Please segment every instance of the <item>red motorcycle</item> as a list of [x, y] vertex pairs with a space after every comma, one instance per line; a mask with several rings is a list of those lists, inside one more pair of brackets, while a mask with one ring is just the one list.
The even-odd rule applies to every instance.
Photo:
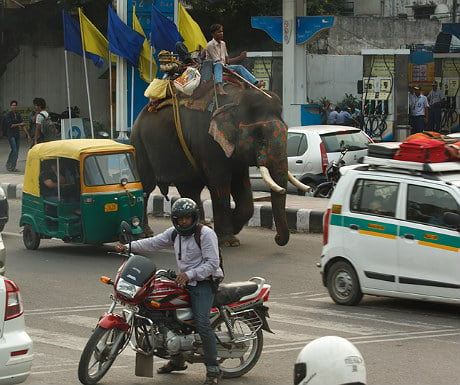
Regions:
[[[180, 352], [188, 363], [204, 363], [202, 344], [193, 319], [188, 291], [177, 286], [174, 281], [176, 274], [170, 270], [158, 269], [150, 259], [139, 255], [132, 255], [129, 251], [129, 258], [120, 267], [114, 281], [107, 277], [101, 277], [102, 282], [114, 286], [114, 292], [111, 296], [112, 303], [107, 312], [102, 316], [83, 350], [79, 363], [78, 374], [80, 382], [84, 384], [94, 384], [103, 378], [115, 360], [128, 345], [136, 352], [136, 376], [153, 377], [153, 356], [168, 359]], [[264, 304], [268, 299], [271, 287], [263, 278], [254, 277], [245, 282], [236, 282], [220, 285], [216, 294], [214, 306], [210, 314], [211, 324], [216, 334], [218, 359], [224, 379], [242, 376], [253, 368], [259, 359], [263, 348], [263, 337], [262, 330], [271, 331], [267, 323], [268, 309]], [[121, 304], [119, 312], [114, 311]]]

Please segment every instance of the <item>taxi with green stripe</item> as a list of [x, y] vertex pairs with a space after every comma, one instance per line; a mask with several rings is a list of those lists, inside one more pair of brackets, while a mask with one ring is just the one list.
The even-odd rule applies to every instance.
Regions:
[[320, 266], [323, 283], [327, 288], [331, 297], [336, 303], [344, 305], [355, 305], [360, 302], [364, 294], [450, 303], [460, 303], [460, 162], [421, 163], [379, 158], [365, 157], [362, 164], [343, 167], [341, 177], [330, 200], [324, 219], [323, 234], [323, 245]]

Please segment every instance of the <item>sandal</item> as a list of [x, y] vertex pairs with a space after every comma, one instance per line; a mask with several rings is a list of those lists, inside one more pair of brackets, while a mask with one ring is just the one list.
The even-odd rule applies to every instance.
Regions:
[[187, 365], [179, 366], [169, 361], [169, 362], [158, 369], [157, 372], [159, 374], [168, 374], [174, 371], [183, 371], [187, 369], [188, 367]]
[[222, 377], [222, 373], [219, 369], [219, 372], [207, 372], [206, 379], [203, 385], [214, 385], [219, 383], [219, 379]]

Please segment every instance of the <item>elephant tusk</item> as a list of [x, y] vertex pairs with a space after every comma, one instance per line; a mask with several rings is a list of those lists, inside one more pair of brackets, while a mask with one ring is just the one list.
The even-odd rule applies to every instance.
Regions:
[[292, 173], [288, 171], [288, 178], [291, 183], [292, 184], [299, 189], [305, 192], [311, 192], [312, 190], [312, 188], [311, 187], [306, 185], [301, 182], [296, 178], [292, 175]]
[[262, 178], [268, 187], [272, 190], [280, 194], [284, 194], [286, 193], [286, 189], [280, 186], [273, 180], [267, 167], [263, 166], [260, 166], [259, 168]]

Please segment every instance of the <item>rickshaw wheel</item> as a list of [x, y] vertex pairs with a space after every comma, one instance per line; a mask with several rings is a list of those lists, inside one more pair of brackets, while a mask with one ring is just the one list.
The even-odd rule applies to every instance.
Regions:
[[23, 242], [26, 248], [30, 250], [35, 250], [39, 247], [40, 243], [40, 235], [34, 231], [33, 230], [31, 225], [30, 224], [26, 224], [24, 225], [23, 236]]

